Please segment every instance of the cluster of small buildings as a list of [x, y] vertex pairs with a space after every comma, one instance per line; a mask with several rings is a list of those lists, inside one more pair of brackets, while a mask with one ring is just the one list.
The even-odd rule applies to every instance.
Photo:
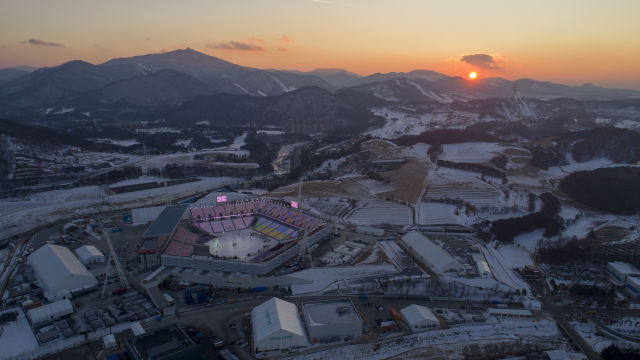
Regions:
[[[304, 303], [299, 307], [292, 303], [274, 297], [253, 309], [251, 315], [253, 346], [256, 353], [268, 351], [300, 349], [316, 343], [329, 343], [350, 340], [363, 335], [363, 321], [353, 303], [347, 299]], [[420, 331], [437, 328], [442, 324], [432, 311], [426, 307], [414, 304], [406, 307], [394, 313], [396, 320], [403, 321], [411, 331]]]

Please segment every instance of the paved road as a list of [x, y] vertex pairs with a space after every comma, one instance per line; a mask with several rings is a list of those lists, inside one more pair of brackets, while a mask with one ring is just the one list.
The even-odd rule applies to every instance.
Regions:
[[563, 331], [590, 360], [600, 360], [602, 359], [598, 353], [584, 339], [573, 327], [566, 319], [565, 316], [569, 313], [572, 308], [568, 308], [556, 305], [550, 297], [551, 292], [548, 288], [548, 283], [543, 280], [544, 287], [543, 291], [544, 293], [541, 298], [544, 308], [554, 319]]

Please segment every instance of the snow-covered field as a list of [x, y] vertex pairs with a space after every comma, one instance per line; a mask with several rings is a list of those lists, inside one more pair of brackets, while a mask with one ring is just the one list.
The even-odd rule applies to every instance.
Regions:
[[527, 265], [533, 265], [530, 252], [526, 249], [515, 245], [507, 244], [509, 245], [498, 245], [497, 251], [502, 255], [502, 259], [504, 259], [504, 264], [512, 268], [521, 268]]
[[420, 204], [419, 215], [416, 221], [421, 225], [450, 224], [468, 225], [473, 220], [464, 214], [464, 208], [458, 210], [455, 205], [443, 203], [431, 202], [422, 202]]
[[349, 200], [341, 198], [309, 198], [305, 200], [306, 205], [310, 206], [326, 216], [341, 218], [351, 210], [353, 206]]
[[2, 314], [12, 312], [17, 312], [18, 314], [16, 321], [7, 323], [2, 326], [3, 331], [0, 336], [0, 359], [4, 359], [37, 349], [39, 345], [32, 331], [28, 321], [22, 309], [18, 308], [14, 308], [0, 312]]
[[471, 204], [479, 208], [488, 207], [503, 207], [510, 204], [505, 203], [505, 196], [497, 186], [499, 183], [497, 179], [489, 178], [488, 182], [482, 181], [479, 174], [465, 171], [440, 167], [432, 176], [429, 182], [429, 186], [424, 198], [427, 199], [441, 199], [462, 200]]
[[571, 155], [567, 155], [568, 165], [557, 166], [551, 167], [545, 171], [543, 171], [542, 177], [553, 179], [563, 178], [573, 172], [594, 170], [600, 168], [624, 166], [638, 166], [638, 164], [618, 164], [606, 158], [598, 158], [583, 162], [576, 162]]
[[503, 153], [507, 147], [496, 143], [477, 142], [475, 143], [448, 144], [442, 145], [443, 151], [439, 158], [447, 161], [473, 163], [487, 163], [494, 157]]
[[526, 249], [530, 252], [533, 253], [537, 247], [540, 240], [543, 238], [544, 230], [539, 229], [531, 232], [517, 235], [514, 239], [514, 243]]
[[373, 136], [388, 139], [397, 137], [403, 135], [416, 135], [430, 129], [443, 127], [452, 128], [462, 128], [477, 122], [479, 118], [478, 114], [461, 111], [456, 111], [445, 109], [435, 109], [427, 113], [417, 115], [408, 109], [405, 111], [398, 107], [391, 108], [387, 107], [372, 109], [373, 114], [386, 118], [386, 122], [383, 127], [365, 132]]
[[365, 201], [349, 215], [344, 219], [347, 221], [357, 225], [379, 225], [383, 224], [398, 225], [408, 225], [413, 223], [412, 209], [408, 207], [397, 203], [380, 200], [369, 200]]
[[405, 359], [409, 358], [432, 359], [464, 359], [463, 352], [465, 346], [474, 343], [480, 345], [520, 341], [556, 341], [560, 336], [555, 322], [548, 320], [535, 320], [531, 319], [521, 320], [503, 319], [496, 323], [474, 324], [453, 327], [448, 329], [428, 331], [401, 337], [395, 337], [374, 343], [350, 345], [306, 354], [293, 357], [293, 359], [304, 360], [347, 359]]
[[139, 144], [138, 140], [132, 139], [117, 139], [101, 138], [98, 138], [94, 139], [90, 139], [92, 140], [99, 143], [106, 143], [120, 146], [127, 147]]
[[162, 182], [167, 180], [169, 180], [164, 178], [151, 176], [142, 176], [140, 177], [135, 179], [131, 179], [123, 180], [122, 181], [111, 184], [110, 187], [115, 187], [131, 185], [153, 182]]

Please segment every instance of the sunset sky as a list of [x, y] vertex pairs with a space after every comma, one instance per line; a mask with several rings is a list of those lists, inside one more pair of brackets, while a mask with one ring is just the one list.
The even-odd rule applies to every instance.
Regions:
[[19, 65], [54, 66], [73, 59], [81, 59], [96, 64], [115, 57], [125, 57], [189, 47], [241, 65], [264, 68], [310, 70], [320, 67], [338, 67], [362, 74], [419, 69], [430, 69], [453, 75], [465, 75], [471, 70], [477, 71], [478, 77], [531, 78], [574, 84], [590, 82], [600, 85], [640, 89], [640, 0], [630, 0], [477, 1], [379, 0], [195, 0], [191, 1], [145, 0], [74, 1], [68, 0], [0, 0], [0, 68]]

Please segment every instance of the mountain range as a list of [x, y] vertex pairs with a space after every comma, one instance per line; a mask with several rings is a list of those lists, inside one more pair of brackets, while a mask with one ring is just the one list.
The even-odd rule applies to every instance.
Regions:
[[279, 95], [309, 86], [313, 86], [335, 93], [364, 93], [384, 101], [405, 102], [433, 102], [448, 103], [458, 100], [511, 96], [515, 84], [523, 97], [533, 97], [545, 99], [563, 97], [582, 99], [611, 99], [640, 97], [640, 92], [631, 90], [603, 88], [590, 84], [574, 87], [529, 79], [511, 81], [500, 78], [490, 78], [471, 81], [458, 77], [453, 77], [430, 70], [416, 70], [409, 72], [378, 73], [367, 76], [363, 76], [341, 69], [318, 69], [307, 72], [287, 70], [264, 70], [241, 66], [188, 48], [169, 52], [114, 59], [98, 65], [78, 60], [68, 62], [59, 66], [34, 70], [22, 68], [0, 69], [0, 109], [31, 109], [58, 106], [103, 107], [115, 103], [149, 107], [179, 105], [199, 95], [230, 94], [257, 96]]

